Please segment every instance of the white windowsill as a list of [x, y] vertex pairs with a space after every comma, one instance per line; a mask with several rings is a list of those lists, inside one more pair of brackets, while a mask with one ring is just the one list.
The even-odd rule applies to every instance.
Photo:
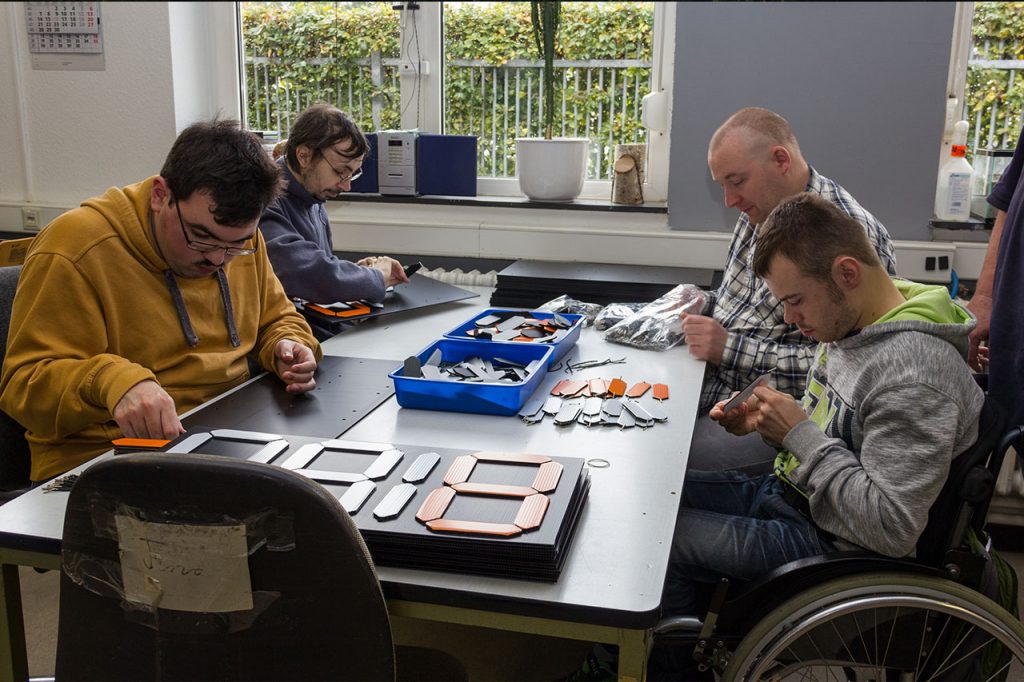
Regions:
[[521, 259], [641, 264], [684, 267], [707, 267], [724, 262], [731, 235], [723, 232], [685, 232], [669, 230], [667, 210], [658, 206], [639, 211], [610, 210], [608, 205], [582, 210], [532, 206], [527, 210], [509, 201], [497, 199], [486, 205], [475, 203], [376, 202], [363, 200], [350, 200], [346, 197], [328, 203], [327, 209], [332, 228], [335, 249], [384, 253], [409, 253], [477, 258]]

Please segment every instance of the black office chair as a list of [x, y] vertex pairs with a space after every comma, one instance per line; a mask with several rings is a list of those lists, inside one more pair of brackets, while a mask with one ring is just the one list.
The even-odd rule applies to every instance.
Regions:
[[[97, 463], [83, 472], [70, 493], [64, 524], [56, 678], [74, 680], [386, 680], [401, 679], [466, 679], [465, 670], [455, 659], [438, 651], [398, 647], [397, 663], [386, 605], [370, 555], [353, 521], [335, 499], [317, 483], [279, 467], [215, 456], [144, 454], [118, 456]], [[231, 552], [232, 542], [242, 550]]]
[[[25, 428], [4, 412], [0, 410], [0, 504], [14, 498], [30, 487], [30, 465], [31, 457], [29, 447], [25, 437]], [[21, 266], [0, 267], [0, 343], [0, 364], [2, 364], [6, 351], [6, 345], [11, 316], [11, 311], [18, 280], [20, 275]]]
[[972, 538], [987, 542], [984, 526], [997, 475], [1008, 447], [1022, 442], [1022, 427], [1007, 428], [1005, 412], [987, 397], [980, 417], [978, 441], [954, 460], [945, 486], [930, 511], [928, 524], [918, 543], [915, 558], [893, 559], [865, 551], [843, 551], [791, 562], [752, 582], [722, 580], [703, 620], [693, 617], [666, 618], [655, 631], [655, 641], [663, 646], [681, 647], [728, 680], [832, 678], [845, 679], [888, 679], [976, 679], [980, 651], [1019, 671], [1024, 668], [1024, 627], [1014, 613], [997, 604], [999, 585], [989, 547], [980, 547]]

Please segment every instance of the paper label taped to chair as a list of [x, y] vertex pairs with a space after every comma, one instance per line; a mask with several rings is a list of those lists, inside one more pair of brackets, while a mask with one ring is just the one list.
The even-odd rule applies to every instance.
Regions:
[[118, 514], [116, 519], [125, 598], [129, 601], [157, 608], [206, 613], [251, 610], [253, 605], [245, 525], [198, 525], [153, 523]]

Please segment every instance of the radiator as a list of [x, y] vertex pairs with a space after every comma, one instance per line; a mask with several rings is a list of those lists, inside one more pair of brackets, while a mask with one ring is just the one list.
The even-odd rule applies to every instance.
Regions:
[[457, 286], [470, 286], [493, 287], [497, 286], [497, 271], [490, 271], [483, 273], [476, 269], [466, 272], [458, 268], [447, 270], [442, 268], [428, 269], [419, 269], [419, 273], [440, 281]]

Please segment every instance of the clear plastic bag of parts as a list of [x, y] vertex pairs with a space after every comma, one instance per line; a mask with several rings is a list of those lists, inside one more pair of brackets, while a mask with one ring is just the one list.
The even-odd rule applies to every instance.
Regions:
[[601, 309], [594, 321], [594, 328], [598, 331], [605, 331], [617, 323], [642, 309], [649, 302], [639, 302], [635, 303], [612, 303]]
[[588, 303], [579, 301], [567, 295], [562, 295], [545, 303], [535, 310], [539, 312], [580, 314], [584, 317], [584, 326], [591, 325], [602, 308], [600, 304]]
[[691, 284], [683, 284], [674, 288], [656, 300], [648, 304], [632, 315], [623, 319], [609, 328], [604, 335], [605, 340], [649, 350], [666, 350], [675, 346], [684, 340], [681, 317], [682, 313], [699, 314], [703, 312], [707, 304], [707, 295], [698, 287]]

